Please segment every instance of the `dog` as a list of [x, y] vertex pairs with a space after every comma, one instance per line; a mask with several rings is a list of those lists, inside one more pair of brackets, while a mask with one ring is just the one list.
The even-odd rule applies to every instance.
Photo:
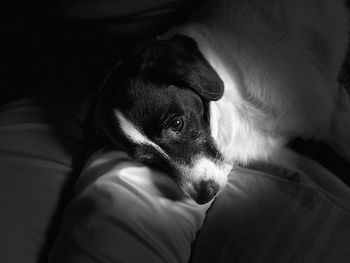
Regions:
[[183, 23], [172, 28], [163, 35], [138, 48], [111, 71], [102, 85], [96, 110], [96, 122], [114, 144], [124, 147], [136, 160], [163, 168], [172, 176], [184, 193], [200, 205], [212, 200], [225, 186], [228, 174], [234, 166], [257, 161], [264, 161], [288, 166], [281, 153], [283, 149], [287, 152], [286, 144], [295, 137], [310, 138], [324, 141], [350, 159], [350, 105], [348, 95], [343, 87], [339, 86], [337, 79], [345, 57], [348, 41], [348, 12], [342, 0], [208, 0], [201, 3]]

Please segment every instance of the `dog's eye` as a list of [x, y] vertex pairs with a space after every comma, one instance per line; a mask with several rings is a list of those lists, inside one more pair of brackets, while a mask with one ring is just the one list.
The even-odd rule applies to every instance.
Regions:
[[176, 117], [178, 118], [173, 119], [168, 127], [172, 132], [177, 133], [181, 132], [181, 129], [182, 131], [184, 124], [184, 120], [180, 117]]

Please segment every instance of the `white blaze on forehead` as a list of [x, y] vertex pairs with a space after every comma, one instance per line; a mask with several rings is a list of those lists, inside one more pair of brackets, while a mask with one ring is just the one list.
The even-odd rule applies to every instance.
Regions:
[[114, 110], [114, 114], [118, 121], [120, 126], [120, 128], [124, 135], [134, 143], [139, 144], [143, 144], [152, 146], [155, 149], [159, 152], [165, 157], [169, 159], [169, 157], [161, 147], [152, 141], [144, 134], [142, 132], [139, 127], [126, 118], [119, 110]]

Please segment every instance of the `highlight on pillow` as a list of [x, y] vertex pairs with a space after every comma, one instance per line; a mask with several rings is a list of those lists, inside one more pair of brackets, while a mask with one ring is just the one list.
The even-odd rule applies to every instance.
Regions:
[[66, 132], [61, 129], [57, 129], [51, 124], [49, 119], [57, 120], [57, 116], [50, 115], [47, 110], [28, 100], [14, 102], [0, 108], [0, 205], [1, 209], [0, 224], [0, 262], [14, 262], [37, 263], [46, 262], [48, 249], [56, 236], [60, 214], [64, 204], [68, 201], [75, 177], [74, 173], [77, 168], [75, 161], [83, 156], [84, 148], [82, 141], [79, 123], [68, 113], [61, 112], [62, 117], [69, 123], [70, 131]]
[[49, 263], [62, 262], [86, 263], [91, 262], [150, 262], [154, 263], [161, 262], [178, 263], [189, 261], [191, 250], [191, 244], [195, 240], [196, 234], [202, 225], [207, 210], [211, 204], [199, 206], [192, 199], [185, 197], [174, 181], [162, 171], [144, 165], [131, 160], [128, 155], [120, 151], [107, 150], [94, 155], [86, 166], [77, 182], [75, 196], [65, 213], [61, 232], [51, 250], [49, 259]]

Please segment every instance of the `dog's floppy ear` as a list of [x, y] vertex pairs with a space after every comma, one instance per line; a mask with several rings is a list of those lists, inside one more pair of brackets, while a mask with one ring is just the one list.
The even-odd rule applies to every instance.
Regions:
[[145, 62], [143, 66], [147, 76], [152, 81], [161, 82], [165, 84], [175, 85], [184, 88], [188, 87], [206, 99], [212, 101], [218, 100], [222, 97], [224, 90], [223, 82], [215, 71], [202, 55], [193, 39], [183, 36], [175, 36], [171, 39], [167, 40], [159, 40], [153, 43], [150, 48], [143, 53], [143, 57]]

